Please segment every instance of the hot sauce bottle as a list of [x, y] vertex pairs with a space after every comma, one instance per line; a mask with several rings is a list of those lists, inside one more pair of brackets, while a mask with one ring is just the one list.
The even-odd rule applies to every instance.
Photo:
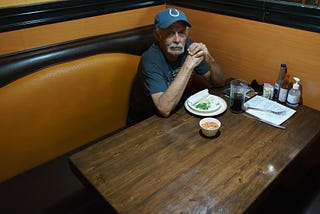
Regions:
[[281, 102], [286, 102], [287, 94], [289, 89], [290, 83], [290, 75], [289, 73], [285, 73], [283, 82], [282, 82], [279, 92], [278, 100]]

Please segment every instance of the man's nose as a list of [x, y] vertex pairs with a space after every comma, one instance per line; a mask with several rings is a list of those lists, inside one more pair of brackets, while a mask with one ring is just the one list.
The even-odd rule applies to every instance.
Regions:
[[180, 42], [181, 39], [179, 33], [177, 32], [175, 32], [174, 37], [174, 42]]

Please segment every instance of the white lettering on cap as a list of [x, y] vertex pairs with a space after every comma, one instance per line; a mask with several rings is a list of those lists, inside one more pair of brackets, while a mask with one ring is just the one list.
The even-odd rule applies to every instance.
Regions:
[[173, 17], [178, 17], [180, 15], [178, 10], [176, 9], [174, 9], [176, 14], [172, 13], [172, 9], [169, 9], [169, 15]]

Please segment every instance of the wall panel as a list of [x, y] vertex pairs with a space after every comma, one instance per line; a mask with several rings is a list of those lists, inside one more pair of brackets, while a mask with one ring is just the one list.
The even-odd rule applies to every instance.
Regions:
[[244, 19], [195, 10], [185, 8], [181, 8], [188, 16], [193, 25], [191, 29], [190, 36], [195, 40], [206, 43], [211, 52], [216, 59], [223, 67], [228, 77], [242, 78], [250, 82], [255, 79], [260, 83], [269, 82], [273, 84], [278, 75], [281, 63], [286, 63], [291, 76], [297, 76], [301, 78], [303, 103], [308, 106], [320, 110], [320, 62], [319, 58], [320, 48], [320, 34], [313, 32], [301, 30]]
[[40, 3], [49, 2], [58, 1], [60, 0], [1, 0], [0, 5], [0, 7], [8, 7], [20, 5], [26, 5]]
[[12, 31], [0, 33], [0, 55], [2, 55], [24, 50], [67, 41], [91, 36], [115, 32], [152, 24], [156, 13], [160, 10], [164, 8], [164, 4], [159, 6], [156, 6], [114, 13], [92, 17], [52, 24], [35, 27]]
[[[293, 76], [297, 76], [301, 78], [303, 104], [320, 110], [320, 77], [319, 72], [320, 62], [317, 57], [320, 52], [320, 34], [318, 33], [238, 18], [185, 8], [179, 8], [185, 11], [193, 25], [190, 36], [196, 40], [205, 42], [212, 53], [217, 60], [223, 67], [227, 76], [246, 79], [250, 83], [254, 78], [260, 83], [267, 82], [273, 83], [277, 77], [281, 63], [286, 63], [288, 67], [288, 71]], [[19, 30], [0, 33], [0, 55], [12, 53], [29, 49], [95, 35], [109, 33], [152, 24], [154, 16], [158, 11], [164, 8], [164, 5], [155, 6], [98, 16]]]

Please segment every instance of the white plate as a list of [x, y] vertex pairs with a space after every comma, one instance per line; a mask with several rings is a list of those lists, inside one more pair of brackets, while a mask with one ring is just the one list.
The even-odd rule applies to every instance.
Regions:
[[[209, 94], [209, 95], [195, 104], [193, 106], [189, 101], [189, 99], [187, 99], [187, 103], [190, 108], [194, 111], [200, 112], [201, 113], [211, 113], [215, 111], [216, 111], [221, 108], [221, 104], [220, 99], [217, 99], [217, 96], [215, 96], [211, 94]], [[200, 102], [202, 102], [205, 101], [210, 102], [210, 108], [206, 110], [201, 109], [196, 107]]]
[[220, 102], [221, 106], [217, 111], [209, 112], [202, 112], [196, 111], [189, 107], [187, 99], [184, 104], [184, 105], [187, 110], [188, 111], [193, 114], [200, 116], [205, 116], [203, 117], [209, 116], [213, 116], [218, 115], [224, 112], [227, 108], [227, 104], [224, 99], [223, 99], [220, 97], [213, 95], [215, 99], [216, 99]]

